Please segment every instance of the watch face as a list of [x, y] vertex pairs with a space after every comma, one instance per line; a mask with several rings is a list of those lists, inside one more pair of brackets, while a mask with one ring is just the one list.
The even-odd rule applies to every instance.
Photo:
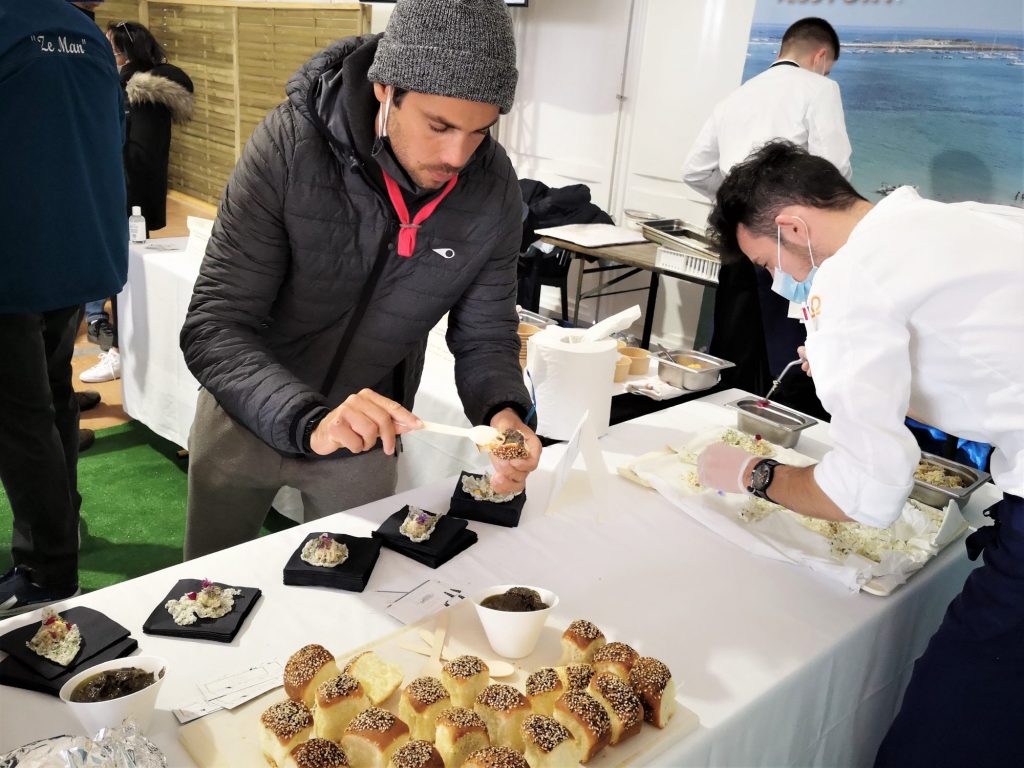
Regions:
[[751, 484], [754, 489], [764, 491], [770, 482], [772, 466], [766, 463], [760, 463], [754, 469], [752, 473]]

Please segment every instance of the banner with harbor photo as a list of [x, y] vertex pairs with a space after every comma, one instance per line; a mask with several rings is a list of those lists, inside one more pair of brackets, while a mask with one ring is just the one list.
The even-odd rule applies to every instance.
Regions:
[[873, 201], [900, 185], [913, 185], [926, 197], [946, 202], [966, 200], [1024, 206], [1024, 3], [1019, 0], [906, 0], [891, 2], [849, 0], [811, 3], [782, 0], [757, 0], [743, 81], [766, 69], [777, 56], [782, 35], [789, 24], [805, 16], [821, 16], [835, 26], [841, 41], [841, 56], [829, 75], [840, 85], [852, 151], [853, 185]]

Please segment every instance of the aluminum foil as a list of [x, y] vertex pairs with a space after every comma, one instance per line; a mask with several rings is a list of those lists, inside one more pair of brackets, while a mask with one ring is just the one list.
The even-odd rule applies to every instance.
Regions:
[[161, 751], [140, 732], [132, 719], [124, 720], [120, 727], [100, 730], [93, 739], [87, 737], [63, 735], [32, 742], [0, 757], [0, 768], [96, 768], [166, 768], [167, 762]]

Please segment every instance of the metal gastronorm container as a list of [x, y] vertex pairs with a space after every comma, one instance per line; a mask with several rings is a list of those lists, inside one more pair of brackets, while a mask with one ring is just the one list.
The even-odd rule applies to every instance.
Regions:
[[955, 500], [962, 509], [974, 491], [991, 477], [988, 473], [977, 469], [930, 453], [922, 452], [921, 460], [940, 467], [945, 470], [962, 478], [965, 483], [964, 487], [958, 488], [947, 488], [934, 485], [915, 478], [910, 497], [924, 504], [941, 509], [945, 507], [949, 500]]
[[[658, 356], [658, 377], [670, 385], [687, 390], [696, 391], [707, 389], [718, 383], [721, 370], [734, 367], [734, 363], [705, 353], [692, 350], [674, 350], [668, 353], [672, 357], [671, 361], [662, 356]], [[685, 361], [700, 363], [702, 367], [698, 369], [687, 367]]]
[[649, 240], [665, 246], [672, 250], [685, 253], [691, 251], [717, 259], [718, 253], [705, 236], [701, 234], [691, 225], [680, 219], [662, 219], [643, 222], [640, 228], [644, 237]]
[[801, 431], [817, 423], [815, 419], [770, 401], [755, 397], [743, 397], [726, 405], [737, 411], [737, 425], [740, 430], [750, 435], [759, 435], [765, 439], [782, 447], [791, 448], [797, 444]]

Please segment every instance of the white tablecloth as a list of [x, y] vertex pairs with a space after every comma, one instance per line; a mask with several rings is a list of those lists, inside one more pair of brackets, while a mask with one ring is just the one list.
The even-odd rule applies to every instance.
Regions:
[[[316, 523], [299, 527], [68, 601], [102, 610], [132, 630], [144, 653], [167, 657], [170, 667], [150, 733], [175, 767], [192, 764], [176, 740], [177, 724], [169, 709], [198, 699], [195, 682], [272, 658], [283, 659], [306, 642], [323, 642], [338, 654], [398, 628], [382, 609], [393, 596], [431, 577], [470, 589], [503, 583], [534, 583], [558, 592], [561, 602], [549, 621], [559, 627], [580, 616], [596, 622], [607, 634], [663, 659], [673, 671], [685, 705], [699, 715], [703, 726], [649, 762], [658, 766], [707, 765], [868, 765], [892, 717], [913, 663], [971, 568], [960, 541], [954, 543], [888, 599], [849, 593], [809, 571], [750, 555], [715, 536], [653, 492], [613, 476], [604, 495], [612, 514], [597, 523], [595, 501], [584, 493], [586, 474], [574, 471], [553, 514], [541, 509], [551, 482], [550, 471], [564, 448], [546, 449], [541, 468], [529, 481], [527, 503], [519, 528], [509, 529], [471, 523], [481, 541], [436, 572], [385, 549], [364, 594], [282, 586], [280, 568], [308, 531], [327, 529], [365, 535], [407, 501], [428, 509], [445, 509], [455, 481], [449, 478]], [[177, 579], [188, 577], [261, 587], [265, 595], [231, 645], [142, 635], [141, 622]], [[708, 405], [737, 398], [734, 389], [613, 427], [600, 444], [611, 466], [729, 418], [725, 410]], [[30, 692], [0, 687], [0, 752], [37, 738], [75, 730], [74, 720], [57, 699]], [[817, 457], [826, 449], [825, 427], [817, 426], [805, 433], [798, 450]], [[967, 512], [973, 518], [997, 496], [991, 484], [977, 492]], [[0, 623], [2, 632], [32, 620], [19, 616]]]
[[119, 297], [119, 340], [122, 362], [121, 372], [123, 408], [128, 415], [144, 424], [157, 434], [182, 447], [186, 446], [195, 411], [199, 384], [186, 367], [179, 345], [179, 334], [191, 299], [202, 256], [185, 253], [186, 238], [166, 238], [130, 245], [128, 281]]
[[[125, 412], [168, 440], [186, 448], [200, 386], [185, 365], [178, 339], [201, 263], [201, 256], [185, 253], [186, 238], [167, 238], [131, 245], [128, 280], [119, 298], [119, 329], [122, 370], [123, 405]], [[488, 465], [470, 441], [437, 434], [420, 433], [403, 438], [404, 450], [399, 466], [398, 490], [406, 490], [455, 473], [464, 467], [484, 467]], [[423, 378], [414, 409], [418, 416], [434, 422], [468, 426], [454, 383], [453, 358], [444, 341], [446, 318], [430, 333]], [[274, 504], [282, 511], [295, 513], [301, 503], [291, 495], [280, 497]]]

